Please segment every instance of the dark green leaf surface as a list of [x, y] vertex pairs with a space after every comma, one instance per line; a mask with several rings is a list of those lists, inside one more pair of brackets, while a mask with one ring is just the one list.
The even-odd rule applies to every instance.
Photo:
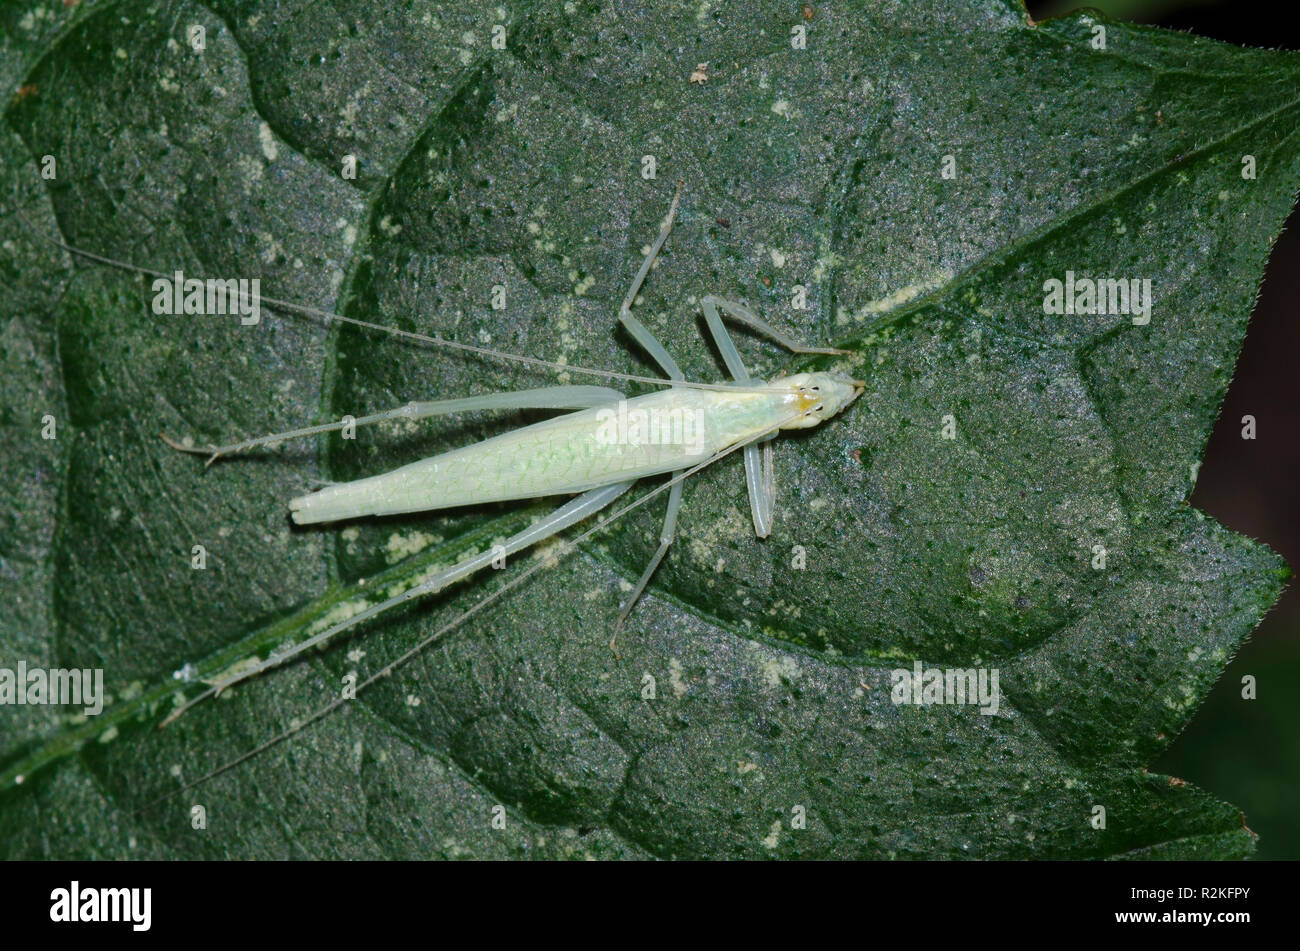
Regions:
[[[49, 706], [0, 710], [0, 849], [9, 856], [346, 857], [1237, 857], [1254, 846], [1238, 810], [1144, 766], [1176, 736], [1281, 587], [1285, 564], [1185, 505], [1273, 243], [1300, 181], [1300, 66], [1295, 57], [1107, 22], [1104, 51], [1087, 16], [1032, 25], [1018, 6], [997, 0], [912, 0], [877, 4], [753, 4], [539, 5], [98, 2], [0, 13], [6, 101], [0, 273], [5, 450], [0, 553], [9, 608], [0, 620], [0, 663], [103, 668], [114, 703], [87, 723]], [[270, 311], [252, 328], [230, 318], [155, 316], [148, 280], [77, 262], [27, 229], [14, 210], [73, 245], [171, 273], [260, 277], [267, 295], [519, 353], [626, 372], [655, 372], [614, 328], [617, 304], [681, 179], [682, 214], [636, 310], [696, 380], [721, 375], [698, 327], [699, 296], [742, 298], [795, 334], [853, 350], [832, 363], [867, 380], [865, 395], [840, 419], [778, 441], [778, 519], [770, 539], [754, 539], [738, 457], [724, 460], [689, 483], [678, 542], [612, 653], [607, 644], [620, 601], [655, 547], [661, 503], [638, 510], [342, 710], [223, 776], [157, 803], [152, 799], [238, 756], [336, 696], [346, 671], [369, 675], [510, 576], [494, 574], [365, 626], [333, 649], [248, 683], [157, 731], [187, 664], [207, 676], [514, 531], [546, 507], [506, 506], [291, 530], [285, 503], [321, 479], [353, 479], [519, 424], [520, 417], [445, 419], [282, 448], [204, 469], [157, 440], [160, 431], [216, 442], [429, 398], [554, 383], [554, 375], [419, 347]], [[1002, 707], [894, 705], [888, 671], [917, 662], [1000, 671]], [[1044, 314], [1043, 281], [1066, 274], [1152, 280], [1152, 318]], [[749, 366], [768, 377], [806, 365], [752, 338], [738, 340]], [[190, 24], [207, 27], [202, 55], [186, 45]], [[60, 421], [56, 442], [39, 438], [44, 413]], [[193, 544], [209, 550], [208, 570], [189, 569]], [[355, 182], [338, 174], [345, 154], [359, 159]], [[191, 829], [191, 805], [206, 807], [208, 828]], [[39, 178], [44, 155], [57, 157], [57, 179]], [[807, 287], [808, 310], [790, 308], [796, 284]], [[490, 46], [494, 24], [507, 27], [507, 49]]]

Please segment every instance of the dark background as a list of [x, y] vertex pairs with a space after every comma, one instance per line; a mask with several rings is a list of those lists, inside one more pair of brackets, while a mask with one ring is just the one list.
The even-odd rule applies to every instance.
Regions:
[[[1294, 212], [1273, 251], [1233, 379], [1205, 455], [1191, 503], [1232, 529], [1263, 542], [1284, 556], [1294, 572], [1300, 569], [1300, 325], [1293, 314], [1300, 295], [1300, 215]], [[1181, 777], [1242, 808], [1249, 827], [1259, 834], [1257, 858], [1300, 859], [1300, 664], [1300, 590], [1293, 579], [1279, 601], [1232, 662], [1188, 728], [1151, 769]], [[1300, 49], [1300, 30], [1291, 26], [1291, 4], [1214, 0], [1092, 0], [1086, 4], [1059, 0], [1028, 1], [1026, 6], [1036, 20], [1087, 7], [1119, 19], [1157, 24], [1247, 46]], [[1257, 677], [1258, 700], [1241, 700], [1241, 678], [1248, 673]], [[1241, 418], [1248, 413], [1257, 419], [1257, 439], [1241, 439]]]

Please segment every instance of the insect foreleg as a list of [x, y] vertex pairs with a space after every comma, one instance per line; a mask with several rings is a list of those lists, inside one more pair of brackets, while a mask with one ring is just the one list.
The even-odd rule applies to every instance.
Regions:
[[415, 598], [434, 593], [504, 557], [545, 540], [606, 507], [631, 488], [634, 482], [628, 481], [592, 489], [561, 506], [544, 518], [507, 539], [500, 547], [490, 548], [471, 558], [436, 573], [410, 588], [364, 610], [284, 650], [276, 652], [253, 666], [240, 670], [214, 682], [209, 688], [171, 713], [161, 725], [169, 723], [195, 704], [209, 696], [215, 696], [234, 684], [281, 664], [309, 649], [319, 646], [352, 627]]
[[394, 419], [415, 419], [480, 410], [550, 409], [581, 409], [617, 401], [622, 398], [622, 394], [608, 387], [579, 385], [549, 387], [437, 401], [413, 401], [398, 408], [349, 420], [301, 428], [242, 441], [223, 446], [188, 446], [163, 435], [163, 440], [170, 446], [180, 451], [208, 455], [207, 466], [223, 455], [247, 450], [259, 446], [343, 429], [348, 426], [363, 426]]
[[[686, 378], [668, 349], [629, 311], [637, 290], [655, 257], [667, 236], [674, 218], [680, 194], [680, 187], [657, 240], [637, 274], [620, 310], [619, 319], [633, 338], [661, 367], [670, 380], [680, 381]], [[678, 480], [671, 487], [658, 548], [621, 609], [613, 629], [610, 646], [617, 656], [616, 641], [621, 628], [674, 540], [681, 503], [683, 484], [680, 480], [683, 469], [673, 473], [673, 478]]]
[[[681, 505], [683, 482], [677, 481], [671, 486], [663, 526], [661, 530], [659, 546], [619, 613], [610, 642], [610, 648], [616, 651], [617, 636], [625, 620], [643, 592], [651, 577], [666, 554], [675, 537], [678, 513]], [[643, 324], [624, 309], [620, 314], [620, 320], [633, 337], [661, 366], [671, 380], [682, 380], [685, 376], [671, 354]], [[681, 477], [682, 470], [673, 473], [674, 478]]]
[[775, 475], [772, 444], [770, 436], [760, 446], [756, 443], [746, 447], [743, 455], [747, 489], [751, 503], [751, 512], [757, 537], [764, 538], [771, 534], [775, 503]]
[[[752, 518], [757, 537], [764, 538], [771, 534], [775, 500], [775, 476], [770, 435], [763, 443], [762, 449], [755, 443], [745, 447], [743, 457]], [[724, 325], [718, 307], [736, 308], [748, 314], [743, 308], [707, 294], [702, 301], [708, 329], [729, 372], [737, 382], [748, 383], [751, 379], [741, 356]]]

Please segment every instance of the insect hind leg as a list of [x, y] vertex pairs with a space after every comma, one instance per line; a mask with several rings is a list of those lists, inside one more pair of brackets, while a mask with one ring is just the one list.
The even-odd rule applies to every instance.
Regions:
[[398, 408], [349, 420], [311, 426], [263, 436], [221, 446], [204, 447], [183, 444], [162, 434], [163, 442], [181, 452], [209, 455], [206, 465], [210, 465], [222, 456], [292, 439], [341, 430], [349, 426], [363, 426], [394, 419], [418, 419], [478, 410], [553, 409], [582, 409], [621, 399], [623, 394], [611, 388], [589, 385], [547, 387], [438, 401], [412, 401]]
[[160, 725], [164, 727], [207, 696], [215, 696], [237, 683], [279, 665], [304, 652], [324, 644], [338, 635], [362, 622], [419, 597], [437, 592], [502, 558], [539, 543], [607, 507], [632, 487], [632, 482], [628, 481], [592, 489], [561, 506], [544, 518], [510, 537], [499, 547], [491, 548], [429, 577], [408, 589], [381, 602], [373, 604], [328, 628], [262, 660], [209, 682], [209, 688], [172, 712]]

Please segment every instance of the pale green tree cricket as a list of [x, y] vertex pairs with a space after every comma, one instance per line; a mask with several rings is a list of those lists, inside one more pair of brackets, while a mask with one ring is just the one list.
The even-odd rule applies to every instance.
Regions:
[[[782, 429], [810, 428], [840, 412], [862, 393], [863, 383], [834, 372], [801, 373], [768, 381], [752, 379], [723, 323], [724, 315], [796, 353], [841, 354], [845, 351], [800, 345], [737, 303], [708, 294], [700, 300], [707, 326], [733, 382], [715, 385], [688, 381], [669, 352], [630, 311], [637, 294], [671, 230], [680, 200], [680, 188], [618, 311], [620, 323], [662, 369], [666, 378], [644, 377], [556, 363], [391, 328], [269, 298], [261, 300], [281, 308], [497, 358], [590, 375], [663, 385], [668, 388], [630, 399], [604, 386], [559, 386], [408, 404], [386, 412], [204, 448], [162, 437], [177, 450], [207, 455], [209, 464], [223, 456], [274, 443], [394, 419], [416, 419], [479, 410], [557, 409], [573, 411], [375, 476], [331, 485], [289, 501], [293, 521], [308, 524], [559, 495], [577, 497], [499, 545], [442, 571], [303, 640], [220, 674], [203, 692], [172, 711], [164, 725], [200, 701], [328, 641], [352, 627], [408, 601], [438, 591], [503, 558], [537, 544], [607, 508], [643, 477], [671, 473], [670, 480], [564, 545], [563, 553], [623, 514], [667, 490], [669, 494], [658, 547], [621, 609], [610, 644], [674, 540], [684, 480], [723, 456], [742, 450], [754, 530], [760, 539], [771, 533], [775, 503], [775, 478], [771, 440]], [[357, 690], [382, 677], [540, 568], [536, 564], [358, 686]], [[216, 771], [222, 773], [336, 708], [340, 701], [320, 710], [294, 728]], [[164, 275], [59, 243], [64, 249], [92, 260], [148, 275]]]

